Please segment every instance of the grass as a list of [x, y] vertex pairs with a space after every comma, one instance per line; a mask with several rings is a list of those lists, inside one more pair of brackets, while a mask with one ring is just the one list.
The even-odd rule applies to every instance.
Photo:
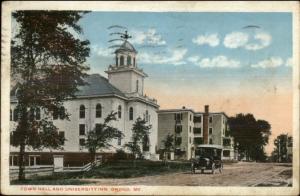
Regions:
[[117, 161], [109, 163], [104, 164], [100, 166], [96, 167], [91, 170], [87, 172], [63, 173], [56, 173], [50, 176], [41, 176], [30, 179], [23, 181], [14, 180], [10, 182], [13, 185], [25, 184], [38, 185], [79, 185], [94, 182], [81, 181], [80, 178], [90, 178], [94, 179], [99, 178], [129, 178], [136, 177], [157, 175], [169, 173], [174, 172], [182, 172], [190, 170], [190, 162], [169, 162], [167, 167], [163, 162], [157, 161], [158, 162], [143, 160], [136, 161], [135, 168], [132, 161], [122, 161]]

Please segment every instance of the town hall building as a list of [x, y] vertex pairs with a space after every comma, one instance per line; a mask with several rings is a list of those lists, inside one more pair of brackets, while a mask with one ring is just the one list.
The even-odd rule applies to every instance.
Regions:
[[[109, 65], [106, 71], [108, 78], [103, 77], [99, 74], [91, 74], [84, 79], [89, 84], [79, 87], [76, 98], [68, 100], [64, 102], [64, 107], [70, 115], [70, 120], [61, 120], [59, 115], [53, 115], [53, 122], [59, 129], [59, 134], [63, 134], [66, 139], [62, 150], [57, 150], [43, 149], [42, 151], [26, 150], [26, 166], [41, 165], [53, 165], [53, 156], [58, 156], [62, 157], [64, 166], [81, 166], [87, 164], [90, 156], [88, 150], [84, 146], [88, 131], [94, 129], [99, 123], [103, 123], [105, 117], [113, 111], [117, 113], [117, 121], [111, 122], [112, 126], [119, 129], [125, 136], [121, 139], [116, 139], [112, 141], [112, 148], [97, 153], [98, 156], [112, 155], [119, 149], [124, 149], [124, 144], [131, 140], [132, 132], [132, 125], [138, 117], [146, 120], [148, 124], [152, 126], [150, 130], [150, 134], [142, 148], [144, 157], [147, 159], [158, 160], [156, 152], [157, 148], [158, 130], [158, 119], [157, 112], [159, 106], [156, 100], [148, 97], [144, 94], [144, 81], [147, 75], [143, 70], [139, 68], [137, 61], [137, 51], [126, 38], [122, 45], [115, 50], [115, 64]], [[10, 128], [12, 132], [17, 124], [16, 100], [14, 96], [11, 96], [11, 119]], [[10, 153], [10, 165], [15, 167], [18, 163], [18, 153], [19, 149], [11, 146]], [[40, 110], [35, 111], [36, 120], [42, 119], [47, 115]]]

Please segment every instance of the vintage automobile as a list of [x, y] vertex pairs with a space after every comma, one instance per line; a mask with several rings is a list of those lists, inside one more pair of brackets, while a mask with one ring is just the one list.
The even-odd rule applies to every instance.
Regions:
[[204, 144], [206, 145], [198, 145], [195, 150], [195, 158], [191, 159], [191, 171], [193, 174], [196, 173], [196, 170], [201, 170], [201, 173], [204, 173], [204, 170], [211, 170], [211, 173], [214, 174], [216, 170], [220, 170], [219, 171], [221, 174], [223, 169], [222, 154], [222, 146], [218, 145]]

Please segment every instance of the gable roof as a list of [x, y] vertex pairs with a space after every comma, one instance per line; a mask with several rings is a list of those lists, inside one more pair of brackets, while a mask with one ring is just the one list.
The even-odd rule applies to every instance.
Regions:
[[87, 96], [106, 95], [118, 95], [123, 97], [127, 97], [121, 91], [107, 81], [109, 80], [98, 74], [91, 74], [84, 79], [88, 84], [78, 87], [79, 91], [74, 95], [79, 96]]
[[127, 51], [137, 53], [136, 49], [134, 48], [132, 44], [127, 41], [123, 41], [125, 42], [114, 52], [117, 53], [123, 51]]

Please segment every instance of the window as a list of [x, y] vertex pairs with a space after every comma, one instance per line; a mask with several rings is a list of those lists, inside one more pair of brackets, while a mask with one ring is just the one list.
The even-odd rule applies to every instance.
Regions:
[[136, 66], [135, 59], [134, 57], [133, 60], [133, 66]]
[[192, 115], [190, 113], [190, 121], [192, 121]]
[[79, 117], [81, 118], [85, 118], [85, 106], [84, 105], [80, 105]]
[[11, 122], [13, 118], [12, 114], [12, 110], [10, 108], [10, 120]]
[[231, 140], [229, 139], [223, 139], [223, 146], [230, 146], [231, 144]]
[[40, 156], [29, 156], [29, 166], [41, 165], [40, 164]]
[[[59, 135], [61, 138], [65, 139], [65, 132], [63, 131], [59, 131]], [[64, 145], [64, 139], [63, 141], [62, 145]]]
[[192, 129], [190, 125], [189, 130], [190, 134], [191, 133], [191, 129]]
[[120, 58], [120, 65], [123, 66], [124, 64], [124, 57], [122, 55]]
[[139, 82], [140, 81], [136, 80], [136, 92], [138, 92], [139, 88]]
[[13, 120], [16, 121], [19, 119], [19, 114], [17, 109], [14, 109], [13, 114]]
[[97, 134], [100, 134], [101, 130], [101, 124], [96, 124], [95, 126], [95, 130]]
[[201, 134], [201, 128], [194, 128], [193, 130], [194, 134]]
[[198, 123], [196, 122], [201, 123], [202, 118], [200, 117], [202, 116], [194, 116], [194, 123]]
[[62, 106], [59, 111], [59, 115], [60, 119], [64, 119], [65, 117], [65, 108]]
[[10, 156], [9, 160], [10, 158], [9, 162], [10, 166], [18, 166], [18, 160], [19, 162], [18, 157], [17, 155], [10, 155]]
[[127, 65], [131, 65], [131, 57], [129, 56], [127, 56]]
[[118, 57], [116, 57], [115, 61], [116, 59], [116, 65], [118, 68]]
[[182, 119], [182, 113], [175, 113], [175, 121], [181, 121]]
[[85, 144], [85, 140], [86, 139], [83, 138], [79, 139], [79, 142], [80, 146], [84, 146]]
[[120, 147], [121, 143], [121, 137], [119, 137], [118, 140], [118, 144]]
[[96, 118], [101, 118], [102, 116], [102, 108], [101, 104], [97, 104], [96, 107]]
[[209, 123], [212, 123], [213, 119], [212, 117], [209, 117]]
[[198, 145], [203, 144], [203, 139], [201, 137], [197, 137], [195, 138], [194, 139], [194, 144]]
[[118, 107], [118, 118], [121, 118], [122, 114], [121, 116], [122, 112], [122, 108], [120, 104]]
[[36, 120], [40, 120], [41, 118], [40, 108], [36, 108]]
[[189, 142], [191, 145], [191, 137], [189, 137]]
[[209, 128], [209, 133], [211, 136], [213, 129], [213, 128]]
[[182, 138], [180, 137], [175, 137], [175, 145], [177, 146], [181, 145], [182, 141]]
[[180, 133], [182, 132], [182, 125], [175, 125], [175, 133], [179, 134]]
[[129, 109], [129, 120], [133, 120], [133, 108], [131, 106]]
[[85, 135], [85, 124], [80, 124], [79, 127], [79, 135]]
[[209, 144], [213, 144], [211, 137], [209, 140]]
[[224, 158], [225, 157], [229, 157], [230, 155], [230, 151], [228, 150], [224, 150], [223, 153]]

